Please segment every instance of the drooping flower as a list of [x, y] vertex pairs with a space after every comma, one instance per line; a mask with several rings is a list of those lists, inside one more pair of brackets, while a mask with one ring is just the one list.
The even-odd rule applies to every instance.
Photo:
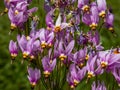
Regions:
[[40, 70], [36, 68], [34, 69], [30, 67], [28, 69], [28, 78], [30, 82], [30, 84], [34, 87], [37, 83], [41, 76], [41, 74]]
[[27, 1], [25, 0], [26, 1], [22, 1], [16, 4], [17, 5], [13, 8], [9, 8], [8, 15], [11, 22], [11, 28], [12, 30], [16, 28], [17, 27], [21, 28], [22, 30], [24, 26], [23, 24], [28, 20], [29, 14], [31, 14], [36, 11], [37, 11], [37, 8], [33, 8], [28, 10], [28, 5], [29, 5]]
[[54, 11], [55, 10], [51, 10], [50, 13], [49, 11], [46, 17], [46, 22], [48, 30], [51, 30], [57, 33], [58, 32], [60, 32], [67, 27], [69, 27], [69, 24], [65, 22], [62, 22], [61, 12], [60, 14], [59, 14], [57, 19], [54, 24], [53, 21], [54, 23], [52, 16], [52, 15]]
[[11, 56], [12, 59], [14, 60], [18, 54], [18, 50], [17, 43], [12, 40], [11, 40], [9, 44], [9, 49]]
[[86, 68], [85, 67], [82, 69], [77, 68], [75, 64], [71, 64], [69, 70], [68, 74], [67, 75], [67, 81], [69, 84], [71, 88], [75, 88], [83, 78], [85, 76], [86, 72]]
[[106, 14], [106, 10], [107, 8], [106, 4], [106, 0], [97, 0], [97, 3], [99, 12], [99, 16], [103, 18], [105, 18]]
[[82, 21], [92, 29], [90, 30], [96, 30], [97, 26], [98, 26], [99, 18], [98, 14], [98, 10], [97, 6], [95, 2], [94, 2], [91, 4], [90, 13], [87, 14], [86, 12], [82, 17]]
[[103, 73], [103, 72], [97, 62], [97, 55], [93, 57], [94, 56], [90, 55], [89, 60], [87, 62], [86, 68], [88, 72], [87, 75], [88, 80], [89, 79], [95, 76], [96, 75]]
[[88, 12], [90, 10], [89, 1], [90, 0], [78, 0], [78, 8], [79, 8], [84, 12]]
[[33, 43], [34, 39], [27, 40], [27, 39], [23, 34], [21, 38], [18, 34], [17, 38], [18, 44], [23, 54], [23, 58], [25, 59], [29, 56], [32, 51]]
[[109, 10], [108, 12], [105, 19], [105, 24], [109, 31], [114, 32], [114, 25], [113, 24], [114, 20], [114, 16]]
[[54, 69], [56, 65], [56, 58], [52, 59], [48, 56], [45, 56], [42, 60], [42, 67], [43, 65], [44, 73], [45, 77], [48, 77]]
[[112, 51], [112, 50], [108, 51], [100, 51], [99, 54], [99, 60], [98, 61], [101, 67], [102, 68], [108, 71], [110, 71], [116, 67], [120, 66], [118, 65], [120, 62], [120, 54], [114, 54]]
[[70, 62], [66, 60], [68, 59], [69, 60], [70, 59], [72, 54], [71, 53], [74, 47], [74, 43], [75, 43], [73, 39], [72, 41], [71, 41], [66, 45], [61, 41], [56, 45], [55, 46], [55, 51], [54, 49], [55, 56], [59, 58], [59, 59], [65, 63], [66, 63]]
[[88, 36], [89, 40], [88, 38], [89, 44], [90, 42], [92, 46], [91, 47], [92, 49], [96, 51], [100, 51], [103, 50], [103, 46], [101, 46], [100, 40], [100, 36], [98, 31], [96, 31], [93, 35], [92, 32], [89, 32]]
[[39, 38], [40, 42], [40, 45], [42, 49], [47, 48], [48, 46], [48, 48], [52, 46], [54, 38], [54, 33], [52, 32], [50, 32], [46, 30], [43, 28], [39, 30], [41, 31], [37, 34], [39, 35], [35, 35]]
[[85, 61], [87, 53], [87, 49], [85, 48], [83, 49], [81, 49], [73, 55], [73, 57], [72, 62], [73, 62], [81, 68], [84, 66]]

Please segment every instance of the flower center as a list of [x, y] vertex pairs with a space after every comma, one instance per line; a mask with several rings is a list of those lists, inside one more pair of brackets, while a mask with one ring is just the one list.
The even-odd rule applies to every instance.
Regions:
[[70, 85], [71, 90], [72, 89], [76, 87], [74, 85]]
[[81, 62], [78, 66], [80, 67], [78, 68], [81, 68], [85, 65], [82, 63]]
[[92, 71], [88, 71], [88, 75], [87, 73], [88, 76], [86, 77], [91, 78], [95, 76], [93, 72]]
[[41, 46], [43, 49], [46, 48], [47, 44], [45, 41], [42, 41], [41, 44]]
[[107, 62], [103, 61], [101, 63], [101, 67], [104, 68], [106, 68], [108, 64]]
[[73, 83], [74, 81], [74, 86], [75, 86], [80, 82], [78, 80], [74, 79]]
[[63, 54], [62, 53], [59, 57], [61, 61], [64, 61], [67, 57], [67, 56]]
[[13, 61], [16, 57], [18, 55], [15, 53], [11, 53], [11, 57]]
[[82, 9], [84, 12], [88, 12], [90, 8], [88, 5], [84, 5]]
[[32, 54], [30, 57], [31, 60], [34, 60], [35, 58], [34, 54], [33, 56]]
[[30, 39], [30, 36], [26, 36], [26, 38], [29, 42]]
[[114, 32], [114, 31], [113, 27], [109, 27], [108, 29], [109, 31]]
[[13, 30], [17, 27], [14, 23], [11, 23], [11, 25], [10, 29]]
[[59, 26], [55, 26], [54, 31], [56, 32], [60, 32], [61, 31], [61, 27]]
[[91, 23], [89, 27], [93, 30], [95, 30], [98, 25], [96, 23], [92, 23], [92, 25]]
[[85, 56], [85, 60], [88, 60], [89, 59], [89, 55], [88, 54]]
[[101, 11], [99, 14], [100, 17], [105, 18], [106, 13], [104, 12], [106, 11]]
[[15, 10], [15, 15], [18, 15], [19, 13], [19, 11], [17, 10]]
[[8, 8], [5, 8], [4, 13], [7, 13], [8, 12]]
[[35, 87], [36, 83], [37, 82], [31, 82], [32, 87]]
[[50, 72], [49, 71], [45, 71], [43, 72], [46, 78], [50, 75]]
[[26, 59], [28, 57], [29, 53], [30, 52], [24, 51], [23, 54], [23, 58]]

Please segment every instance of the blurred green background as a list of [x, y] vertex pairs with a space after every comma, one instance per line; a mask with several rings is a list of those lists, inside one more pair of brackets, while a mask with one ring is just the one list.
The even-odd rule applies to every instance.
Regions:
[[[16, 60], [13, 64], [9, 63], [11, 62], [10, 57], [10, 53], [9, 55], [8, 48], [9, 42], [11, 39], [15, 39], [16, 34], [14, 33], [13, 32], [10, 36], [9, 34], [10, 30], [10, 23], [7, 15], [3, 15], [5, 16], [0, 16], [0, 90], [30, 90], [30, 86], [29, 82], [27, 78], [27, 72], [26, 63], [22, 64], [21, 65], [21, 60], [20, 58]], [[115, 20], [114, 27], [117, 34], [117, 37], [114, 37], [110, 32], [106, 30], [102, 30], [101, 34], [102, 36], [102, 38], [101, 38], [103, 46], [105, 46], [105, 49], [108, 49], [112, 47], [119, 46], [120, 46], [120, 0], [107, 0], [107, 3], [109, 7], [112, 7], [114, 15], [115, 15]], [[3, 1], [5, 0], [0, 0], [0, 11], [1, 13], [4, 9], [4, 5]], [[44, 16], [42, 12], [44, 11], [39, 10], [40, 17], [42, 22], [44, 21], [44, 17], [42, 20], [43, 15]], [[33, 5], [37, 6], [39, 5], [35, 4]], [[42, 5], [40, 5], [40, 6], [42, 10]], [[40, 2], [42, 1], [43, 3], [43, 0], [40, 0]]]

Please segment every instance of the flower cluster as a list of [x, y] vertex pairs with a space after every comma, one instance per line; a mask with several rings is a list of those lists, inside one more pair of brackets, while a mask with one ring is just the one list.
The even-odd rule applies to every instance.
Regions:
[[28, 20], [29, 16], [34, 12], [37, 11], [37, 8], [28, 9], [29, 3], [31, 3], [32, 0], [4, 0], [5, 5], [7, 10], [8, 10], [8, 15], [11, 22], [11, 30], [12, 30], [18, 27], [21, 28], [25, 27], [24, 26], [24, 23]]
[[[107, 6], [106, 0], [49, 0], [45, 0], [44, 4], [44, 8], [46, 12], [46, 16], [45, 20], [46, 24], [46, 27], [40, 29], [37, 27], [38, 23], [38, 17], [34, 16], [30, 19], [31, 14], [37, 10], [36, 8], [28, 9], [30, 4], [33, 0], [4, 0], [6, 7], [8, 10], [8, 15], [11, 22], [11, 29], [19, 28], [20, 30], [17, 36], [17, 41], [15, 42], [11, 39], [9, 46], [9, 50], [13, 61], [21, 51], [22, 53], [23, 59], [29, 63], [28, 74], [29, 74], [28, 78], [32, 86], [36, 86], [37, 84], [41, 84], [40, 81], [41, 81], [46, 89], [52, 90], [56, 89], [62, 90], [67, 81], [70, 88], [75, 88], [82, 82], [91, 80], [91, 78], [95, 78], [105, 73], [112, 73], [112, 74], [120, 85], [119, 65], [120, 67], [120, 52], [119, 48], [112, 49], [108, 50], [104, 50], [104, 48], [101, 43], [100, 38], [100, 31], [103, 27], [114, 33], [114, 25], [113, 27], [114, 16], [111, 11]], [[100, 83], [96, 80], [92, 86], [92, 90], [106, 90], [105, 85]], [[31, 27], [24, 27], [27, 22], [27, 20], [31, 21]], [[29, 67], [34, 67], [34, 69]]]

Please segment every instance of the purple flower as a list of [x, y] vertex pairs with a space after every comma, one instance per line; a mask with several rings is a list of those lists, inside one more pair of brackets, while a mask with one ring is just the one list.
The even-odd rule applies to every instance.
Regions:
[[92, 30], [96, 30], [97, 26], [98, 26], [99, 18], [98, 14], [98, 10], [97, 6], [95, 2], [94, 1], [91, 5], [90, 12], [89, 14], [85, 13], [82, 18], [82, 20], [87, 26], [88, 24], [91, 29]]
[[82, 69], [77, 68], [75, 64], [71, 64], [69, 70], [68, 74], [67, 75], [67, 81], [69, 84], [71, 88], [75, 88], [83, 78], [85, 76], [86, 72], [86, 68], [85, 67]]
[[97, 0], [98, 9], [99, 11], [99, 15], [100, 17], [105, 18], [106, 12], [105, 12], [107, 8], [106, 5], [106, 0]]
[[114, 32], [114, 28], [113, 24], [114, 20], [114, 15], [110, 12], [108, 11], [107, 15], [106, 16], [105, 21], [106, 27], [107, 27], [109, 31]]
[[11, 56], [12, 59], [14, 60], [18, 54], [18, 50], [17, 43], [12, 40], [11, 40], [9, 44], [9, 49]]
[[91, 56], [90, 56], [86, 66], [88, 73], [87, 72], [88, 77], [87, 75], [88, 79], [94, 77], [94, 76], [102, 73], [103, 72], [97, 62], [98, 58], [97, 60], [97, 55], [93, 57]]
[[89, 0], [78, 0], [78, 8], [79, 8], [84, 12], [88, 12], [90, 8], [89, 5]]
[[62, 40], [56, 45], [55, 46], [54, 54], [55, 53], [54, 55], [57, 57], [59, 57], [59, 59], [65, 63], [66, 63], [70, 62], [66, 60], [67, 58], [69, 60], [71, 57], [71, 53], [74, 47], [74, 43], [75, 43], [73, 39], [72, 41], [67, 44], [69, 45], [65, 45], [62, 41]]
[[46, 17], [46, 23], [48, 27], [47, 28], [48, 30], [52, 30], [52, 31], [56, 32], [56, 33], [61, 31], [67, 27], [69, 27], [69, 24], [65, 22], [62, 22], [61, 12], [60, 14], [59, 14], [57, 19], [54, 24], [53, 22], [54, 22], [52, 17], [52, 13], [55, 11], [51, 10], [50, 13], [49, 11]]
[[72, 61], [81, 68], [85, 65], [84, 64], [86, 57], [87, 53], [87, 49], [85, 48], [83, 49], [81, 49], [73, 55], [73, 57]]
[[39, 30], [41, 31], [36, 35], [39, 39], [40, 40], [41, 48], [43, 49], [48, 47], [48, 48], [52, 46], [54, 37], [54, 33], [52, 32], [50, 32], [46, 30], [43, 28]]
[[45, 77], [48, 77], [54, 69], [56, 65], [56, 59], [54, 59], [56, 58], [52, 59], [48, 56], [45, 56], [42, 60], [43, 70], [44, 68], [44, 73]]
[[108, 71], [109, 71], [115, 68], [115, 67], [119, 67], [120, 59], [120, 54], [113, 54], [112, 50], [108, 51], [100, 51], [99, 54], [99, 61], [98, 61], [101, 67], [102, 68], [107, 70]]
[[34, 41], [33, 43], [34, 39], [27, 40], [27, 39], [23, 34], [21, 38], [18, 34], [17, 38], [18, 44], [23, 54], [23, 58], [25, 59], [31, 54], [32, 50], [34, 43], [33, 45]]
[[34, 69], [30, 67], [28, 69], [28, 75], [29, 73], [28, 78], [29, 80], [31, 85], [34, 86], [36, 85], [41, 76], [40, 70], [36, 68]]
[[92, 46], [95, 50], [99, 51], [104, 49], [103, 48], [101, 45], [100, 40], [100, 36], [98, 32], [97, 30], [94, 34], [93, 36], [91, 31], [91, 35], [89, 34], [91, 38], [89, 40], [90, 44], [91, 42], [93, 46]]
[[99, 83], [99, 81], [97, 87], [95, 82], [93, 82], [92, 86], [92, 90], [107, 90], [103, 82], [102, 84]]
[[25, 25], [23, 25], [27, 20], [29, 16], [29, 14], [33, 13], [33, 12], [37, 11], [37, 8], [33, 8], [28, 10], [28, 5], [29, 5], [27, 1], [20, 1], [22, 2], [17, 3], [15, 7], [12, 8], [12, 6], [9, 10], [8, 15], [11, 22], [11, 29], [13, 29], [17, 27], [19, 27], [19, 28], [23, 29], [23, 26]]

